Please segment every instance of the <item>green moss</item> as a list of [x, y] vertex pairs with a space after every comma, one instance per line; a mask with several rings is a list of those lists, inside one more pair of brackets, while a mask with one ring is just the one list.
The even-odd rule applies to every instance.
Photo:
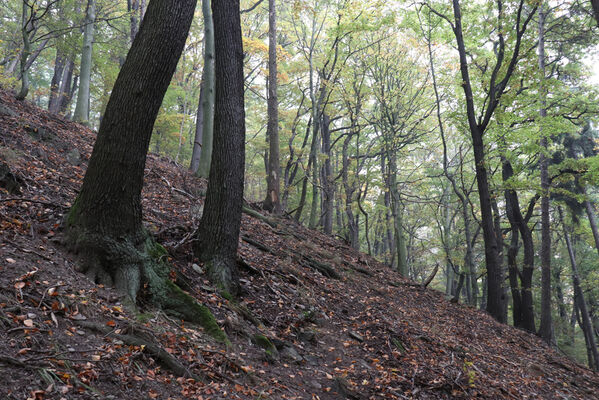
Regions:
[[234, 300], [233, 296], [227, 291], [225, 290], [221, 290], [220, 293], [221, 296], [227, 300], [231, 302], [235, 301]]
[[79, 197], [77, 197], [74, 202], [70, 208], [65, 220], [65, 224], [67, 228], [74, 226], [78, 215], [79, 201]]
[[155, 241], [149, 238], [146, 242], [146, 250], [148, 254], [151, 258], [155, 260], [162, 261], [164, 257], [168, 257], [168, 251], [161, 245]]
[[144, 324], [148, 322], [153, 318], [154, 318], [154, 314], [150, 313], [137, 313], [136, 316], [137, 320], [141, 323]]
[[280, 357], [278, 351], [272, 342], [265, 336], [261, 334], [257, 334], [253, 336], [253, 340], [255, 344], [264, 349], [269, 359], [276, 360]]
[[172, 311], [175, 315], [191, 322], [197, 323], [205, 329], [206, 333], [218, 341], [230, 346], [231, 344], [225, 332], [220, 329], [215, 318], [209, 309], [205, 306], [200, 304], [192, 297], [185, 292], [172, 282], [167, 280], [167, 284], [170, 294], [167, 298], [164, 307], [167, 311]]

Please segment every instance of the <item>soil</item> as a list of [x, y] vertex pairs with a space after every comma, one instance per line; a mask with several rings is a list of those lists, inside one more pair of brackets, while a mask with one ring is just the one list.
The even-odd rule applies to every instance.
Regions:
[[[61, 243], [60, 225], [81, 184], [95, 137], [92, 131], [25, 102], [16, 102], [10, 93], [0, 90], [0, 104], [11, 112], [0, 112], [0, 161], [7, 164], [19, 188], [0, 186], [0, 399], [460, 399], [588, 399], [599, 398], [599, 376], [551, 348], [534, 335], [496, 322], [483, 311], [451, 302], [440, 292], [419, 287], [369, 256], [353, 250], [345, 242], [305, 228], [286, 218], [260, 219], [244, 214], [239, 249], [242, 292], [238, 299], [226, 299], [213, 288], [193, 256], [191, 238], [199, 223], [205, 183], [168, 159], [149, 153], [143, 195], [145, 226], [168, 251], [174, 278], [184, 289], [210, 308], [233, 344], [228, 349], [214, 341], [199, 327], [174, 319], [140, 301], [136, 310], [124, 306], [120, 293], [95, 284], [76, 271], [77, 255], [68, 253]], [[150, 349], [155, 345], [181, 363], [186, 371], [178, 376]], [[133, 336], [152, 346], [130, 344]]]

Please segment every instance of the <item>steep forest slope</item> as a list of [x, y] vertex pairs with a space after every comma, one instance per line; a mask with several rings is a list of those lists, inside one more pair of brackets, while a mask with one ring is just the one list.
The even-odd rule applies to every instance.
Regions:
[[15, 102], [9, 93], [0, 91], [0, 161], [10, 166], [10, 173], [0, 168], [0, 398], [5, 399], [316, 399], [493, 398], [586, 399], [599, 398], [599, 376], [550, 348], [534, 336], [496, 322], [483, 312], [447, 301], [444, 295], [404, 280], [376, 260], [355, 251], [342, 242], [286, 220], [244, 215], [239, 253], [243, 292], [239, 300], [227, 299], [213, 289], [192, 257], [190, 238], [198, 225], [204, 183], [165, 159], [149, 155], [145, 173], [144, 210], [146, 226], [166, 248], [173, 267], [173, 279], [210, 308], [233, 344], [227, 349], [211, 340], [200, 327], [189, 325], [153, 309], [128, 310], [115, 291], [95, 285], [76, 271], [77, 258], [60, 245], [60, 224], [81, 183], [94, 140], [94, 132], [26, 103]]

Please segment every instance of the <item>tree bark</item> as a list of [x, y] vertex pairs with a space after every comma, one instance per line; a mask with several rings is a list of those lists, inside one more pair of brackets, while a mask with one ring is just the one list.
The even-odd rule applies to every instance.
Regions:
[[[518, 196], [515, 190], [511, 189], [505, 189], [506, 209], [506, 213], [512, 229], [512, 240], [508, 253], [508, 266], [510, 285], [512, 290], [514, 326], [523, 328], [531, 332], [536, 332], [534, 317], [534, 308], [532, 292], [532, 277], [534, 269], [534, 247], [532, 233], [528, 226], [527, 221], [521, 214]], [[502, 157], [502, 175], [504, 183], [509, 181], [513, 176], [513, 169], [511, 163], [504, 157]], [[521, 233], [524, 249], [523, 269], [520, 271], [517, 265], [518, 243], [518, 233]]]
[[568, 234], [568, 230], [564, 222], [563, 213], [561, 207], [558, 207], [558, 211], [563, 230], [564, 237], [567, 247], [572, 269], [572, 277], [575, 294], [575, 302], [580, 312], [580, 316], [582, 324], [581, 327], [583, 331], [587, 348], [589, 368], [593, 369], [595, 371], [599, 371], [599, 354], [597, 348], [593, 327], [589, 314], [585, 298], [580, 283], [580, 279], [578, 271], [573, 246]]
[[267, 115], [268, 113], [267, 133], [269, 144], [269, 149], [267, 175], [267, 194], [262, 206], [266, 210], [275, 214], [279, 214], [282, 212], [280, 198], [280, 178], [281, 172], [279, 150], [279, 136], [278, 97], [277, 92], [278, 88], [277, 63], [277, 20], [276, 15], [275, 0], [269, 0], [269, 34], [268, 84]]
[[[172, 286], [168, 280], [168, 271], [152, 261], [152, 255], [163, 252], [149, 237], [142, 225], [141, 195], [146, 157], [155, 119], [185, 43], [195, 7], [196, 0], [185, 0], [174, 2], [167, 0], [152, 0], [148, 9], [148, 17], [141, 27], [115, 83], [101, 124], [81, 190], [66, 219], [67, 237], [71, 246], [83, 256], [82, 270], [94, 281], [115, 286], [135, 301], [140, 290], [147, 283], [154, 302], [166, 307], [175, 307]], [[179, 314], [190, 313], [179, 306]]]
[[[542, 278], [541, 303], [541, 319], [538, 335], [549, 344], [553, 344], [555, 340], [553, 333], [551, 307], [551, 239], [549, 205], [549, 181], [548, 168], [549, 160], [546, 154], [548, 150], [548, 145], [544, 130], [541, 127], [541, 135], [540, 144], [541, 148], [540, 161], [540, 173], [542, 198], [541, 199], [541, 252], [540, 256], [541, 260]], [[540, 108], [539, 112], [542, 125], [546, 114], [545, 97], [547, 92], [544, 90], [545, 72], [545, 49], [544, 51], [545, 12], [542, 6], [539, 12], [538, 35], [538, 62], [541, 75]]]
[[83, 40], [83, 45], [81, 53], [80, 73], [79, 78], [79, 88], [76, 106], [73, 116], [73, 120], [80, 123], [89, 124], [90, 87], [91, 77], [92, 58], [94, 35], [94, 27], [96, 15], [96, 0], [88, 0], [85, 21]]
[[61, 81], [65, 67], [66, 59], [60, 49], [56, 49], [56, 54], [53, 77], [51, 81], [50, 94], [48, 106], [48, 110], [53, 113], [58, 113], [60, 108], [60, 101], [61, 95], [60, 93]]
[[233, 294], [237, 293], [239, 284], [236, 263], [243, 199], [245, 156], [245, 121], [244, 98], [243, 50], [241, 33], [239, 0], [220, 0], [212, 4], [215, 38], [215, 53], [216, 89], [214, 123], [214, 145], [207, 192], [202, 219], [196, 237], [195, 254], [206, 265], [209, 277], [216, 285]]
[[199, 165], [195, 175], [204, 178], [209, 178], [212, 159], [213, 149], [215, 102], [215, 33], [214, 24], [211, 6], [211, 0], [202, 0], [202, 10], [204, 21], [205, 36], [204, 59], [204, 66], [202, 79], [204, 92], [204, 97], [201, 102], [202, 114], [202, 145], [200, 155]]
[[19, 73], [21, 80], [21, 87], [15, 98], [21, 101], [25, 99], [29, 91], [29, 75], [26, 67], [31, 51], [30, 33], [33, 29], [29, 16], [29, 11], [28, 13], [29, 5], [23, 0], [22, 11], [22, 19], [21, 34], [23, 42], [23, 48], [20, 54], [20, 68]]
[[327, 113], [323, 113], [321, 121], [322, 123], [322, 151], [325, 157], [323, 163], [321, 180], [323, 191], [322, 189], [323, 204], [322, 208], [323, 224], [323, 231], [327, 234], [332, 234], [333, 226], [333, 214], [335, 190], [335, 185], [332, 177], [331, 154], [331, 143], [330, 122], [330, 118]]

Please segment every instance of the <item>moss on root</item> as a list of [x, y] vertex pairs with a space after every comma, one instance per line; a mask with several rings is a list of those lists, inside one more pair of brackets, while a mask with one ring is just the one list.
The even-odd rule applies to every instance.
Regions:
[[159, 244], [145, 231], [140, 235], [141, 239], [131, 238], [114, 238], [87, 232], [77, 225], [76, 208], [73, 208], [66, 219], [67, 237], [68, 244], [81, 255], [81, 271], [95, 282], [109, 284], [115, 286], [117, 290], [127, 294], [134, 304], [142, 288], [146, 288], [150, 302], [172, 315], [190, 322], [196, 323], [203, 327], [208, 335], [220, 342], [230, 346], [227, 336], [220, 328], [210, 310], [184, 291], [171, 281], [169, 276], [170, 268], [166, 260], [168, 255], [167, 250]]
[[264, 335], [260, 334], [256, 334], [252, 338], [255, 344], [264, 349], [268, 358], [274, 361], [279, 359], [279, 354], [277, 349], [275, 345]]

